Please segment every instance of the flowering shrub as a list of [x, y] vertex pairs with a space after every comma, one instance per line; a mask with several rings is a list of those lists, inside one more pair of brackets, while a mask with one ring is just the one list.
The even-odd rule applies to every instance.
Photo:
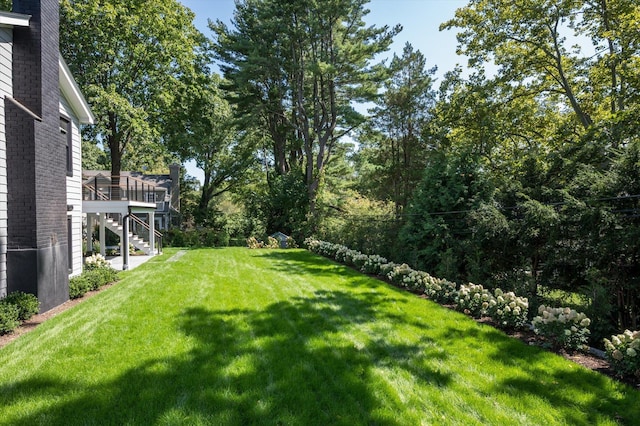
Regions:
[[276, 238], [269, 236], [267, 240], [267, 244], [265, 248], [273, 249], [277, 249], [280, 248], [280, 243]]
[[263, 248], [264, 246], [263, 242], [259, 241], [254, 237], [251, 237], [247, 238], [247, 247], [250, 249], [256, 249]]
[[314, 239], [310, 237], [305, 240], [305, 244], [309, 250], [322, 256], [334, 259], [336, 258], [336, 254], [339, 248], [344, 247], [340, 245]]
[[311, 237], [307, 237], [303, 242], [304, 246], [306, 246], [308, 250], [313, 252], [317, 252], [319, 248], [322, 244], [326, 244], [326, 243]]
[[563, 308], [552, 308], [541, 305], [538, 310], [539, 315], [534, 318], [532, 322], [535, 333], [544, 337], [553, 348], [563, 348], [571, 350], [577, 350], [582, 349], [586, 346], [590, 332], [589, 328], [590, 320], [584, 313], [579, 313], [574, 310], [567, 307]]
[[404, 280], [413, 270], [407, 264], [403, 263], [404, 264], [396, 264], [386, 273], [386, 277], [392, 282], [399, 285], [406, 287]]
[[640, 331], [633, 331], [625, 330], [624, 334], [615, 335], [610, 339], [604, 339], [604, 343], [608, 359], [609, 359], [611, 366], [619, 376], [633, 376], [640, 377]]
[[382, 277], [386, 277], [387, 275], [397, 264], [393, 262], [389, 262], [380, 265], [380, 271], [378, 275]]
[[458, 295], [455, 300], [457, 304], [457, 309], [468, 315], [478, 318], [488, 314], [491, 301], [494, 300], [493, 295], [481, 285], [470, 283], [465, 285], [461, 285], [458, 291]]
[[458, 291], [456, 289], [456, 283], [443, 279], [436, 278], [429, 275], [427, 278], [423, 280], [425, 288], [424, 293], [428, 298], [439, 303], [448, 304], [453, 303], [458, 295]]
[[528, 298], [516, 296], [513, 292], [504, 293], [500, 288], [494, 290], [494, 298], [489, 301], [489, 314], [501, 327], [514, 329], [523, 327], [527, 323], [528, 309]]
[[353, 265], [360, 270], [362, 270], [362, 269], [369, 258], [369, 256], [361, 253], [357, 253], [352, 259]]
[[354, 266], [354, 258], [359, 255], [363, 254], [358, 251], [352, 250], [344, 246], [339, 246], [335, 254], [335, 260], [350, 266]]
[[88, 270], [111, 267], [109, 263], [102, 255], [97, 253], [85, 258], [85, 262], [84, 264], [85, 270]]
[[369, 255], [362, 266], [359, 268], [362, 272], [370, 274], [381, 274], [381, 265], [388, 263], [387, 259], [383, 257], [376, 255]]
[[286, 247], [289, 248], [298, 248], [298, 245], [294, 238], [290, 236], [289, 235], [286, 239]]

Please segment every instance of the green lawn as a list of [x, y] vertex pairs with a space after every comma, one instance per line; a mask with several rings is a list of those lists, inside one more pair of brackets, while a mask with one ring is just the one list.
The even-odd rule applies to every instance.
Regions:
[[549, 353], [525, 345], [489, 327], [479, 325], [464, 316], [301, 250], [277, 251], [231, 248], [188, 251], [176, 260], [175, 249], [126, 274], [120, 283], [54, 318], [0, 350], [0, 424], [23, 425], [52, 424], [141, 425], [242, 424], [293, 425], [363, 424], [400, 425], [438, 424], [555, 425], [633, 424], [640, 419], [640, 393]]

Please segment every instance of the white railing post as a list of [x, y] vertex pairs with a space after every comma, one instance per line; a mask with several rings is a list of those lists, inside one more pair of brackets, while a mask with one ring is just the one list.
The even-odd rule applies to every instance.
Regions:
[[121, 254], [123, 261], [123, 270], [128, 270], [129, 266], [128, 264], [129, 262], [129, 220], [130, 214], [123, 215], [123, 234], [121, 240]]
[[155, 211], [154, 213], [153, 211], [148, 213], [149, 236], [150, 254], [152, 256], [156, 255], [155, 250]]
[[105, 213], [99, 213], [100, 223], [99, 230], [99, 234], [100, 254], [104, 257], [106, 257], [106, 250], [105, 243], [106, 245], [105, 230]]
[[87, 225], [87, 252], [94, 254], [93, 253], [93, 237], [94, 219], [94, 215], [90, 213], [86, 215]]

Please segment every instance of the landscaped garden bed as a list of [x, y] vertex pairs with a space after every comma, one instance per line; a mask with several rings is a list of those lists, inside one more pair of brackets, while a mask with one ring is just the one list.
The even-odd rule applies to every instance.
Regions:
[[604, 352], [587, 346], [591, 321], [585, 314], [568, 307], [555, 307], [540, 305], [536, 316], [528, 325], [528, 299], [497, 288], [492, 291], [474, 283], [460, 284], [434, 277], [426, 272], [412, 269], [408, 264], [397, 264], [377, 255], [367, 255], [339, 244], [308, 238], [304, 243], [312, 251], [385, 281], [400, 288], [425, 297], [485, 323], [490, 324], [528, 343], [549, 349], [575, 362], [640, 389], [640, 331], [628, 331], [604, 340], [606, 350], [606, 361]]

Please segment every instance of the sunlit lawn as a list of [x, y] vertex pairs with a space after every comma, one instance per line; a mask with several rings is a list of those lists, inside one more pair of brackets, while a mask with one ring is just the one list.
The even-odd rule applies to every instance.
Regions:
[[301, 250], [275, 251], [232, 248], [188, 251], [176, 260], [175, 249], [126, 274], [120, 283], [42, 325], [0, 351], [0, 424], [23, 425], [52, 424], [68, 425], [183, 424], [349, 425], [366, 424], [399, 425], [439, 424], [554, 425], [633, 424], [640, 419], [640, 393], [554, 355], [529, 346], [449, 310]]

